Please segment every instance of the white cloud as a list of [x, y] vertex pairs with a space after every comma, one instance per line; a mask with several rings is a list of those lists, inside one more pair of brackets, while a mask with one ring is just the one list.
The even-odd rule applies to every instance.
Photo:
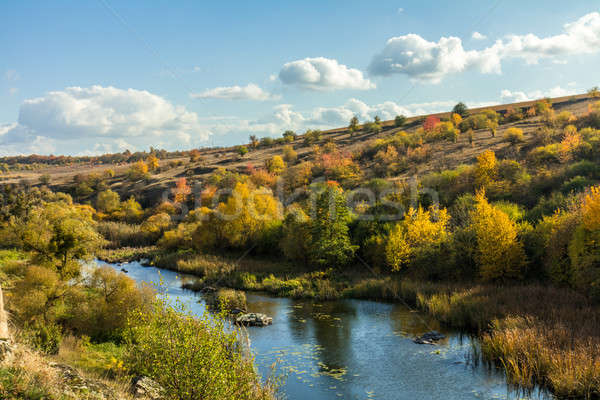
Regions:
[[497, 41], [491, 46], [482, 50], [464, 50], [461, 39], [454, 37], [443, 37], [437, 42], [431, 42], [414, 33], [389, 39], [382, 51], [374, 56], [369, 67], [370, 73], [374, 75], [389, 75], [397, 73], [405, 74], [416, 80], [436, 83], [441, 81], [446, 75], [462, 72], [468, 69], [475, 69], [482, 73], [501, 73], [501, 61], [512, 57], [522, 59], [529, 64], [537, 63], [540, 59], [549, 58], [561, 62], [566, 55], [589, 54], [600, 52], [600, 13], [592, 12], [571, 23], [566, 23], [562, 34], [541, 38], [533, 34], [519, 35], [510, 35]]
[[315, 58], [306, 58], [302, 60], [298, 60], [284, 64], [279, 74], [279, 78], [284, 84], [297, 85], [301, 87], [313, 90], [326, 90], [349, 89], [364, 90], [373, 89], [377, 86], [369, 80], [365, 78], [360, 70], [347, 67], [346, 65], [339, 64], [337, 60], [320, 57]]
[[501, 91], [501, 98], [503, 103], [521, 102], [530, 101], [540, 99], [547, 97], [559, 97], [573, 95], [577, 93], [577, 90], [572, 88], [571, 84], [571, 88], [567, 89], [557, 86], [548, 90], [544, 91], [540, 90], [531, 91], [526, 93], [522, 91], [512, 91], [505, 89]]
[[400, 14], [404, 12], [404, 8], [398, 8], [397, 12], [399, 13], [397, 14]]
[[483, 72], [490, 73], [500, 73], [500, 59], [494, 52], [486, 50], [480, 51], [467, 51], [463, 48], [461, 39], [454, 37], [443, 37], [437, 42], [430, 42], [415, 34], [409, 34], [404, 36], [394, 37], [388, 40], [382, 52], [377, 54], [372, 60], [368, 70], [374, 75], [389, 75], [397, 73], [404, 73], [417, 80], [438, 83], [445, 75], [461, 72], [472, 67], [476, 67]]
[[33, 151], [47, 154], [58, 148], [61, 153], [76, 154], [92, 149], [99, 143], [117, 151], [124, 139], [136, 144], [130, 150], [143, 149], [151, 146], [169, 148], [187, 147], [207, 139], [210, 133], [200, 122], [196, 113], [188, 111], [185, 107], [173, 105], [165, 99], [149, 92], [131, 89], [124, 90], [112, 87], [93, 86], [88, 88], [71, 87], [61, 91], [50, 92], [42, 97], [27, 100], [21, 105], [18, 123], [5, 130], [0, 137], [0, 145], [5, 153], [28, 153]]
[[472, 33], [472, 39], [477, 40], [483, 40], [487, 39], [487, 36], [484, 35], [479, 32], [476, 31]]
[[189, 94], [193, 98], [206, 98], [217, 99], [240, 100], [254, 100], [258, 101], [275, 100], [281, 98], [264, 90], [254, 83], [251, 83], [244, 87], [240, 86], [220, 87], [209, 89], [203, 92]]

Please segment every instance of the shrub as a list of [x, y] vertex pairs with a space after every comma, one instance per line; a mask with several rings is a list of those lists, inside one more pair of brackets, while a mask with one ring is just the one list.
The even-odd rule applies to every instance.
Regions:
[[126, 343], [129, 350], [127, 360], [135, 373], [152, 377], [165, 389], [167, 398], [186, 400], [202, 399], [211, 400], [251, 400], [272, 398], [272, 392], [267, 385], [263, 386], [254, 368], [250, 354], [243, 349], [241, 332], [234, 330], [226, 330], [223, 321], [207, 314], [199, 318], [192, 316], [181, 304], [169, 305], [165, 299], [158, 299], [152, 312], [137, 311], [130, 315]]
[[290, 164], [294, 164], [296, 161], [298, 157], [297, 153], [291, 145], [288, 145], [283, 147], [283, 159], [286, 163]]
[[511, 127], [505, 131], [504, 136], [505, 140], [509, 142], [513, 145], [523, 142], [524, 138], [523, 132], [520, 128]]

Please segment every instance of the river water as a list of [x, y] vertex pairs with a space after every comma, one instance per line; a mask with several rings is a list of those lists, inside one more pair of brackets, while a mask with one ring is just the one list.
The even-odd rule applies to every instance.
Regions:
[[[264, 376], [271, 374], [271, 365], [276, 362], [278, 373], [286, 376], [280, 391], [290, 400], [366, 399], [446, 400], [485, 399], [552, 399], [548, 394], [538, 391], [528, 394], [518, 393], [508, 388], [503, 373], [479, 363], [470, 362], [473, 352], [474, 339], [445, 329], [430, 318], [403, 305], [359, 300], [342, 300], [327, 302], [278, 298], [247, 292], [248, 311], [265, 313], [273, 318], [273, 326], [247, 329], [259, 371]], [[171, 298], [177, 297], [195, 313], [202, 314], [206, 308], [199, 294], [181, 288], [182, 280], [191, 279], [175, 272], [144, 266], [136, 262], [119, 265], [98, 261], [98, 265], [108, 265], [118, 270], [125, 267], [129, 276], [139, 282], [157, 284], [161, 279]], [[436, 346], [414, 344], [412, 337], [436, 329], [448, 337]]]

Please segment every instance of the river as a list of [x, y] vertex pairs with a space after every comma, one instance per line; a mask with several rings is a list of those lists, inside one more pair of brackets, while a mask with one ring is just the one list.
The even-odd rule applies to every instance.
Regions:
[[[430, 318], [403, 305], [359, 300], [342, 300], [327, 302], [272, 297], [254, 293], [247, 293], [248, 311], [265, 313], [273, 318], [273, 326], [247, 329], [259, 371], [264, 376], [270, 374], [272, 364], [277, 361], [278, 371], [286, 376], [281, 389], [286, 398], [292, 400], [366, 399], [447, 400], [482, 399], [553, 399], [549, 394], [537, 390], [527, 395], [509, 389], [502, 372], [480, 363], [471, 362], [475, 340], [465, 335], [445, 329]], [[108, 265], [118, 270], [125, 267], [129, 276], [139, 282], [158, 283], [161, 278], [170, 297], [178, 297], [195, 313], [202, 314], [206, 308], [199, 294], [181, 288], [182, 279], [191, 279], [172, 271], [143, 266], [136, 262], [119, 265], [96, 261], [100, 265]], [[412, 337], [436, 329], [447, 337], [436, 346], [414, 344]]]

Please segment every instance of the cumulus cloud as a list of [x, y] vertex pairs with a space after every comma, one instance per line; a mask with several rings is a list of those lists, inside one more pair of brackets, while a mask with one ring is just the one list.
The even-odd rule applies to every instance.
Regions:
[[339, 64], [337, 60], [320, 57], [315, 58], [307, 58], [286, 63], [282, 68], [279, 74], [279, 79], [285, 84], [294, 85], [313, 90], [326, 90], [349, 89], [364, 90], [373, 89], [377, 86], [369, 80], [365, 78], [360, 70], [347, 67], [346, 65]]
[[487, 36], [484, 35], [479, 32], [476, 31], [472, 33], [472, 39], [477, 40], [483, 40], [487, 39]]
[[251, 83], [246, 86], [242, 86], [218, 87], [213, 89], [209, 89], [200, 93], [193, 93], [189, 96], [193, 98], [225, 99], [232, 100], [254, 100], [258, 101], [275, 100], [281, 98], [264, 90], [254, 83]]
[[[118, 150], [120, 141], [127, 140], [136, 145], [131, 150], [146, 148], [150, 146], [169, 148], [187, 146], [207, 139], [210, 132], [200, 124], [197, 114], [189, 111], [185, 107], [173, 105], [165, 99], [149, 92], [131, 89], [124, 90], [112, 87], [93, 86], [88, 88], [70, 87], [62, 91], [52, 91], [41, 97], [27, 100], [20, 107], [18, 123], [0, 130], [0, 145], [5, 146], [4, 152], [22, 153], [37, 152], [48, 154], [58, 148], [63, 153], [76, 154], [102, 144]], [[33, 148], [31, 143], [38, 143]]]
[[519, 58], [530, 64], [537, 63], [540, 59], [547, 58], [558, 60], [565, 56], [600, 52], [600, 13], [592, 12], [571, 23], [564, 24], [562, 34], [541, 38], [533, 34], [519, 35], [510, 35], [497, 41], [491, 46], [482, 50], [466, 50], [458, 37], [441, 37], [437, 43], [429, 41], [416, 34], [410, 34], [389, 39], [382, 51], [374, 56], [369, 67], [369, 72], [374, 75], [405, 74], [416, 80], [437, 83], [447, 75], [462, 72], [468, 69], [475, 69], [482, 73], [501, 73], [502, 60], [510, 58]]
[[414, 33], [398, 37], [394, 37], [388, 40], [383, 50], [373, 58], [369, 67], [370, 73], [374, 75], [389, 75], [400, 73], [408, 75], [416, 80], [439, 83], [445, 75], [461, 72], [476, 65], [482, 72], [491, 73], [500, 73], [500, 60], [497, 54], [490, 50], [476, 51], [467, 51], [463, 48], [461, 39], [454, 37], [443, 37], [437, 42], [431, 42]]
[[539, 90], [531, 91], [526, 93], [522, 91], [511, 91], [506, 89], [502, 90], [501, 94], [501, 98], [503, 102], [509, 103], [514, 102], [521, 102], [530, 101], [547, 97], [559, 97], [573, 95], [578, 91], [572, 88], [567, 89], [557, 86], [553, 88], [545, 91]]

